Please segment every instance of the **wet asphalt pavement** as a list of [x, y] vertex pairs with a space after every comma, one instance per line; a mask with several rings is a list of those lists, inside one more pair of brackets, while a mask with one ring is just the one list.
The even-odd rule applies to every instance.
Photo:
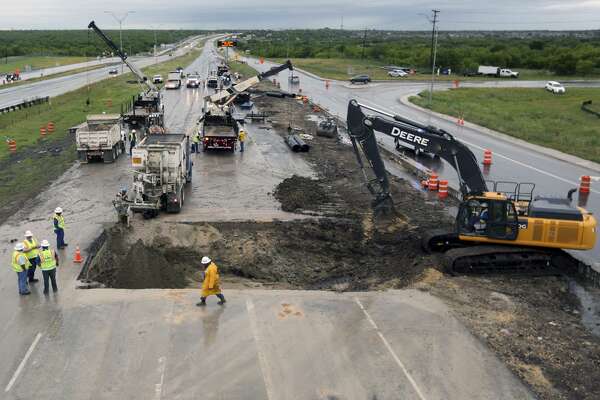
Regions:
[[[112, 224], [117, 218], [110, 202], [118, 189], [129, 184], [129, 158], [122, 155], [115, 164], [76, 164], [55, 183], [2, 225], [0, 240], [5, 267], [0, 270], [1, 322], [0, 365], [1, 399], [21, 399], [333, 399], [530, 399], [531, 394], [496, 357], [466, 330], [440, 301], [427, 294], [412, 290], [351, 294], [311, 291], [224, 291], [229, 301], [225, 307], [218, 307], [212, 298], [206, 310], [195, 307], [199, 294], [196, 290], [75, 290], [81, 265], [71, 262], [75, 245], [85, 249], [107, 224]], [[294, 173], [313, 174], [303, 159], [287, 153], [279, 136], [257, 127], [249, 127], [248, 150], [243, 154], [198, 154], [195, 158], [193, 183], [183, 212], [178, 215], [161, 215], [156, 223], [177, 219], [233, 219], [282, 217], [277, 205], [266, 194], [282, 179]], [[27, 228], [40, 239], [52, 239], [51, 216], [56, 205], [65, 208], [67, 250], [58, 251], [62, 261], [58, 271], [59, 293], [43, 296], [39, 283], [33, 285], [32, 296], [18, 296], [15, 273], [10, 269], [11, 239], [20, 239]], [[200, 111], [200, 91], [185, 88], [165, 94], [168, 129], [173, 132], [191, 130]], [[205, 72], [215, 52], [210, 45], [188, 70]]]
[[[326, 88], [324, 81], [312, 75], [298, 71], [294, 73], [300, 76], [300, 83], [292, 85], [288, 82], [289, 72], [285, 71], [275, 77], [281, 84], [282, 89], [296, 93], [300, 87], [303, 94], [309, 96], [312, 101], [326, 108], [333, 114], [345, 119], [348, 102], [353, 99], [376, 108], [420, 122], [443, 128], [468, 145], [481, 164], [484, 150], [489, 148], [493, 153], [493, 164], [489, 170], [483, 170], [486, 180], [495, 181], [532, 182], [536, 184], [534, 195], [547, 195], [564, 198], [570, 189], [578, 187], [580, 177], [584, 175], [599, 176], [600, 170], [582, 167], [518, 145], [514, 142], [484, 134], [478, 130], [456, 124], [406, 105], [399, 100], [404, 96], [414, 95], [428, 88], [428, 83], [408, 82], [386, 83], [377, 82], [366, 85], [352, 85], [347, 82], [337, 81], [330, 81], [330, 87]], [[445, 162], [425, 155], [415, 158], [419, 163], [438, 172], [439, 178], [448, 180], [451, 187], [458, 188], [458, 178], [454, 169]], [[504, 81], [460, 83], [465, 87], [530, 87], [543, 89], [545, 82], [533, 81], [504, 80]], [[575, 202], [600, 216], [600, 188], [593, 186], [589, 196], [580, 198], [576, 194]], [[591, 251], [568, 251], [573, 255], [600, 272], [600, 244]], [[262, 65], [255, 59], [247, 59], [248, 64], [262, 72], [276, 64], [265, 61]], [[378, 133], [378, 139], [381, 145], [392, 151], [396, 151], [392, 138]], [[565, 86], [600, 87], [600, 82], [573, 82]], [[450, 88], [452, 83], [439, 83], [435, 88]]]

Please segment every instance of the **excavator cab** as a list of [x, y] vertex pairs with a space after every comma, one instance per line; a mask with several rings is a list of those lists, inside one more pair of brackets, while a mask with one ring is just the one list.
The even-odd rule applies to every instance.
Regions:
[[518, 215], [513, 202], [501, 196], [494, 197], [488, 196], [482, 197], [474, 197], [462, 203], [460, 206], [457, 218], [457, 228], [459, 235], [468, 237], [468, 241], [477, 238], [485, 238], [505, 240], [516, 240], [518, 235]]

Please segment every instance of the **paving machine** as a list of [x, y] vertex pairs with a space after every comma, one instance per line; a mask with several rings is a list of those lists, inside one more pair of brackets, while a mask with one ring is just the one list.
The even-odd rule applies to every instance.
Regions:
[[[562, 249], [588, 250], [593, 248], [596, 242], [596, 220], [592, 214], [583, 208], [571, 204], [573, 188], [565, 198], [533, 196], [534, 183], [495, 182], [490, 191], [474, 155], [467, 146], [442, 129], [417, 123], [398, 115], [394, 115], [352, 100], [348, 104], [347, 120], [348, 132], [361, 169], [365, 168], [361, 157], [360, 146], [376, 178], [367, 181], [367, 186], [375, 198], [373, 204], [374, 208], [385, 212], [393, 207], [387, 174], [379, 152], [375, 131], [383, 133], [423, 151], [436, 155], [448, 162], [457, 171], [462, 197], [456, 219], [455, 229], [448, 231], [430, 231], [423, 239], [423, 246], [429, 251], [444, 251], [444, 264], [451, 272], [462, 273], [517, 272], [534, 272], [550, 269], [557, 265]], [[364, 110], [370, 110], [375, 114], [365, 114]]]
[[164, 106], [162, 103], [162, 97], [159, 88], [155, 86], [151, 80], [138, 68], [128, 60], [128, 55], [122, 52], [117, 45], [98, 28], [94, 21], [90, 21], [88, 28], [93, 30], [107, 45], [113, 53], [117, 54], [137, 78], [138, 83], [142, 86], [142, 92], [133, 99], [131, 105], [123, 115], [123, 120], [131, 127], [147, 133], [158, 132], [164, 132]]

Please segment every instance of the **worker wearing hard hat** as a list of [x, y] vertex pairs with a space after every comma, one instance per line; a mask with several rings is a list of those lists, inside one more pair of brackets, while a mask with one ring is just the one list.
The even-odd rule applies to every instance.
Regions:
[[206, 306], [206, 298], [211, 295], [216, 295], [220, 300], [218, 304], [222, 305], [226, 302], [225, 298], [221, 292], [220, 284], [220, 280], [217, 266], [208, 256], [204, 256], [201, 261], [202, 265], [205, 269], [204, 274], [204, 280], [202, 286], [201, 301], [195, 305], [200, 306]]
[[12, 257], [12, 266], [13, 270], [17, 273], [18, 279], [18, 286], [19, 294], [24, 295], [29, 295], [30, 293], [29, 287], [27, 281], [27, 271], [30, 266], [29, 261], [26, 256], [24, 252], [24, 248], [23, 243], [19, 242], [15, 245]]
[[51, 251], [49, 243], [46, 239], [41, 242], [40, 261], [41, 261], [40, 266], [43, 275], [44, 289], [43, 293], [48, 295], [49, 289], [49, 280], [52, 286], [53, 292], [57, 292], [58, 290], [56, 279], [56, 269], [59, 263], [58, 255], [52, 249]]
[[25, 239], [23, 242], [24, 248], [24, 252], [31, 266], [28, 270], [28, 278], [29, 282], [36, 282], [39, 280], [34, 277], [36, 267], [40, 264], [39, 253], [39, 244], [37, 240], [33, 236], [32, 232], [28, 230], [25, 233]]
[[244, 145], [246, 138], [246, 134], [244, 130], [240, 130], [238, 135], [238, 139], [240, 143], [240, 152], [244, 152]]
[[56, 236], [57, 245], [57, 249], [62, 249], [69, 245], [64, 242], [64, 235], [65, 223], [63, 215], [63, 211], [61, 207], [57, 207], [55, 210], [55, 213], [53, 217], [53, 225]]
[[129, 135], [129, 139], [130, 143], [129, 154], [131, 158], [132, 155], [132, 149], [135, 147], [137, 139], [137, 134], [135, 129], [132, 129]]

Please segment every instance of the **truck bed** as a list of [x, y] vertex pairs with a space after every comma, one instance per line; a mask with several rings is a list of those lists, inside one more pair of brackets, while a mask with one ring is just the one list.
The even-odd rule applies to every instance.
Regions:
[[182, 142], [185, 138], [185, 134], [151, 134], [147, 135], [143, 144], [149, 145], [172, 144], [178, 144]]
[[237, 135], [233, 127], [229, 126], [204, 126], [204, 137], [218, 137], [237, 138]]

